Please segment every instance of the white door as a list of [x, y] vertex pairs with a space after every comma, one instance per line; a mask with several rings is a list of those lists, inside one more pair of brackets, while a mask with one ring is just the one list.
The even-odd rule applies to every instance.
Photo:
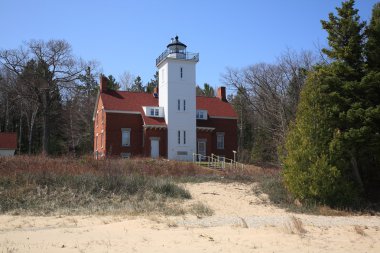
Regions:
[[202, 140], [199, 140], [198, 143], [198, 154], [200, 154], [204, 156], [206, 156], [206, 141]]
[[159, 140], [157, 139], [151, 139], [151, 156], [152, 158], [156, 158], [159, 157]]

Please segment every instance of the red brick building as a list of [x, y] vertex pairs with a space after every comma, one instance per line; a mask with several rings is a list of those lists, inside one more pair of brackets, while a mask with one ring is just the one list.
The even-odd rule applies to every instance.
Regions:
[[[101, 77], [101, 89], [97, 99], [94, 115], [94, 150], [96, 157], [111, 156], [122, 156], [126, 157], [133, 156], [151, 156], [151, 138], [159, 138], [159, 156], [167, 158], [167, 126], [164, 118], [151, 117], [144, 112], [143, 107], [146, 106], [158, 107], [158, 98], [155, 94], [147, 93], [107, 90], [106, 86], [107, 78]], [[218, 88], [217, 97], [212, 97], [196, 96], [196, 107], [198, 111], [198, 116], [196, 121], [197, 127], [197, 149], [196, 153], [203, 153], [209, 157], [211, 153], [233, 159], [233, 150], [237, 150], [237, 116], [231, 105], [227, 101], [225, 95], [225, 87]], [[123, 143], [122, 136], [123, 129], [129, 129], [129, 139], [127, 143]], [[200, 111], [207, 111], [207, 115], [199, 115]], [[217, 134], [223, 137], [219, 137], [219, 145]]]
[[167, 47], [167, 48], [156, 60], [159, 76], [159, 82], [154, 94], [123, 91], [112, 91], [107, 89], [107, 78], [101, 76], [99, 92], [94, 113], [94, 151], [97, 158], [107, 156], [128, 157], [132, 156], [161, 157], [177, 160], [191, 160], [194, 153], [210, 156], [211, 153], [233, 159], [233, 151], [237, 149], [237, 115], [226, 99], [226, 92], [225, 87], [219, 87], [216, 97], [210, 97], [196, 96], [195, 66], [199, 59], [199, 54], [186, 52], [186, 45], [180, 42], [177, 35]]

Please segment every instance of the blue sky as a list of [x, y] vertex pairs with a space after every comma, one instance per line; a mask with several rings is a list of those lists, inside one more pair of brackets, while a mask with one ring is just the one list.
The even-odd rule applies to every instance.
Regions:
[[[23, 42], [33, 39], [64, 39], [71, 44], [75, 55], [84, 59], [98, 61], [104, 74], [119, 77], [122, 72], [127, 71], [135, 75], [140, 75], [144, 83], [151, 79], [156, 70], [155, 60], [165, 49], [171, 38], [178, 34], [180, 40], [188, 46], [188, 52], [200, 52], [200, 61], [197, 66], [197, 84], [202, 85], [206, 82], [215, 87], [220, 86], [220, 77], [225, 71], [226, 67], [239, 68], [261, 62], [274, 62], [278, 56], [288, 48], [295, 50], [316, 50], [316, 44], [326, 45], [326, 33], [321, 28], [320, 19], [327, 19], [328, 13], [334, 11], [336, 6], [340, 6], [341, 1], [335, 0], [256, 0], [212, 1], [208, 0], [184, 1], [174, 1], [120, 0], [116, 1], [80, 0], [51, 1], [45, 0], [0, 0], [0, 49], [10, 49], [19, 47]], [[363, 20], [368, 20], [371, 15], [371, 9], [376, 0], [357, 0], [356, 5]]]

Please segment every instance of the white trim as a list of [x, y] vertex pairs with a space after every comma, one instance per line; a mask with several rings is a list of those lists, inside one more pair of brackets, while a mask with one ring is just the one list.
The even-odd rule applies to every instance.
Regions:
[[130, 111], [116, 110], [104, 110], [104, 112], [109, 113], [117, 113], [132, 114], [141, 114], [141, 112], [134, 111]]
[[165, 125], [143, 125], [144, 128], [167, 128], [167, 126]]
[[224, 119], [239, 119], [236, 117], [230, 117], [216, 116], [209, 116], [209, 118]]
[[199, 130], [207, 130], [212, 131], [216, 129], [213, 127], [196, 127], [198, 131]]

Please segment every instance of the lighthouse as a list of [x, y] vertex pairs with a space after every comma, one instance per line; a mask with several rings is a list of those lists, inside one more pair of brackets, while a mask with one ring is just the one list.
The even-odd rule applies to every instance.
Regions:
[[167, 137], [168, 159], [179, 160], [192, 160], [192, 154], [196, 152], [196, 65], [199, 60], [199, 54], [186, 52], [187, 47], [184, 43], [180, 42], [177, 35], [167, 46], [167, 48], [156, 60], [156, 64], [159, 74], [159, 107], [163, 107], [165, 120], [167, 127]]

